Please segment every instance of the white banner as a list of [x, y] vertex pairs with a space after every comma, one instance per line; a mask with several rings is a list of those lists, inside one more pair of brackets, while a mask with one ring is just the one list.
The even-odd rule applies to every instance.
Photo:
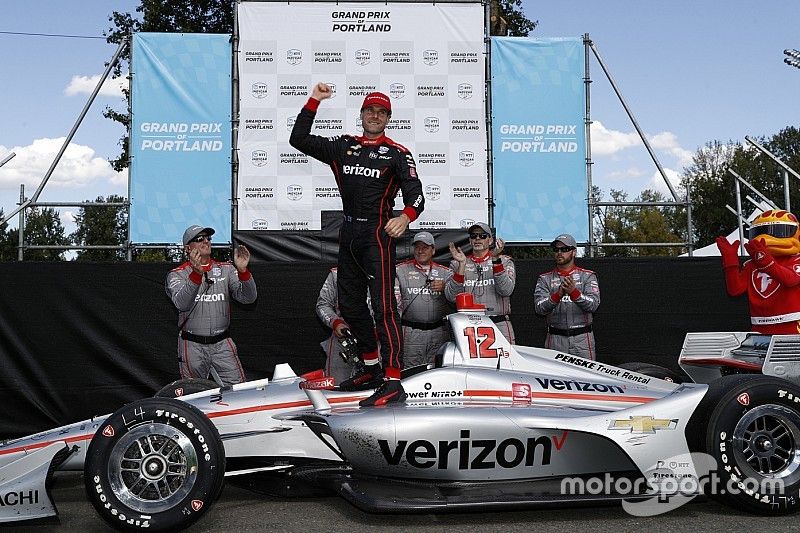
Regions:
[[[328, 167], [289, 147], [288, 138], [295, 118], [308, 98], [310, 86], [322, 80], [335, 88], [334, 96], [320, 107], [312, 133], [325, 136], [362, 133], [359, 110], [365, 94], [378, 90], [391, 96], [393, 113], [385, 134], [412, 150], [426, 197], [426, 209], [411, 228], [436, 229], [464, 227], [487, 219], [487, 150], [485, 85], [484, 8], [480, 3], [415, 3], [243, 2], [238, 4], [240, 104], [238, 195], [239, 199], [238, 229], [320, 230], [322, 210], [342, 210], [334, 176]], [[395, 208], [403, 209], [399, 198]]]

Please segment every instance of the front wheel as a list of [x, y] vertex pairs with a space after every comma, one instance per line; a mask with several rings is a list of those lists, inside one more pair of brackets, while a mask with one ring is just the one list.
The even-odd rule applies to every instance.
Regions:
[[84, 472], [84, 479], [87, 496], [97, 511], [106, 522], [121, 531], [139, 531], [144, 528], [153, 531], [176, 531], [186, 528], [200, 518], [221, 493], [225, 469], [224, 448], [216, 427], [199, 409], [182, 401], [168, 398], [149, 398], [129, 404], [112, 414], [97, 430], [88, 448]]
[[792, 514], [800, 510], [800, 449], [800, 388], [784, 380], [768, 376], [726, 376], [713, 382], [690, 422], [690, 433], [694, 433], [694, 449], [704, 451], [715, 459], [718, 467], [704, 487], [709, 496], [731, 506], [759, 514], [774, 515]]

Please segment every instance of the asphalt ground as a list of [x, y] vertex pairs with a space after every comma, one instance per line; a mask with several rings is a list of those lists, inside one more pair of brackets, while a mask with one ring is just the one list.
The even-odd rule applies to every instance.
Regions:
[[[364, 513], [337, 496], [319, 498], [287, 499], [265, 497], [227, 483], [221, 497], [199, 522], [186, 531], [216, 533], [230, 531], [241, 533], [253, 531], [312, 532], [404, 531], [425, 532], [442, 531], [492, 533], [506, 533], [516, 531], [578, 532], [609, 533], [656, 531], [660, 533], [684, 533], [691, 531], [730, 533], [739, 531], [798, 532], [800, 516], [764, 517], [750, 515], [712, 501], [693, 502], [664, 514], [642, 518], [631, 516], [618, 506], [605, 507], [438, 514], [381, 515]], [[23, 526], [8, 525], [0, 527], [0, 532], [104, 532], [112, 530], [99, 517], [85, 498], [81, 473], [73, 472], [56, 473], [53, 496], [59, 511], [59, 519]]]

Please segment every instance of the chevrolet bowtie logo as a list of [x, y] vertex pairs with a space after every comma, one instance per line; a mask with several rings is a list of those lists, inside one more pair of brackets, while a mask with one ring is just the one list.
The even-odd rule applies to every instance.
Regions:
[[608, 429], [613, 430], [628, 430], [632, 433], [643, 433], [654, 434], [658, 429], [672, 430], [677, 427], [678, 419], [656, 419], [652, 416], [632, 416], [627, 420], [612, 420]]

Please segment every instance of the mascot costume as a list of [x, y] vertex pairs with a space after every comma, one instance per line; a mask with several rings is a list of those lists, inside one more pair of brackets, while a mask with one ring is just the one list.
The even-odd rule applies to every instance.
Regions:
[[749, 242], [744, 245], [750, 257], [740, 268], [739, 261], [739, 241], [730, 244], [725, 237], [719, 237], [715, 240], [721, 253], [727, 291], [733, 297], [748, 293], [752, 330], [764, 334], [800, 334], [800, 225], [796, 216], [786, 211], [778, 210], [769, 210], [758, 216], [749, 229]]

